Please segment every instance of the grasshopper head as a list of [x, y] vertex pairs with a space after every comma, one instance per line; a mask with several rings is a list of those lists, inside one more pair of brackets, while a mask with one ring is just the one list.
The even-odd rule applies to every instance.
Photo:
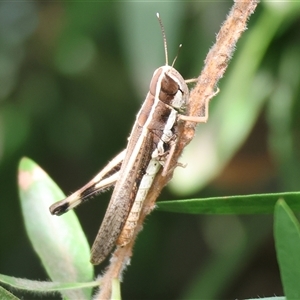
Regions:
[[171, 66], [163, 66], [157, 69], [156, 69], [153, 75], [152, 79], [150, 83], [150, 92], [153, 96], [161, 101], [177, 110], [181, 113], [184, 113], [187, 105], [189, 95], [189, 91], [187, 85], [179, 72]]

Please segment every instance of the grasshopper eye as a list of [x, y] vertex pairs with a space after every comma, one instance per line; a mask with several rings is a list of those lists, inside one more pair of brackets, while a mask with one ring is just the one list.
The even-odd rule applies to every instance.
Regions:
[[171, 78], [171, 77], [166, 74], [164, 74], [163, 79], [162, 77], [159, 95], [159, 100], [160, 100], [165, 103], [168, 104], [173, 100], [177, 93], [179, 89], [179, 87], [178, 83]]

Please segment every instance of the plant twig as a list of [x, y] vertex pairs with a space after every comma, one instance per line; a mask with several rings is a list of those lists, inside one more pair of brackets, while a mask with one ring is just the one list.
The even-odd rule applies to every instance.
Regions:
[[[190, 94], [188, 116], [204, 116], [208, 111], [209, 100], [217, 94], [215, 90], [218, 82], [223, 76], [234, 51], [237, 42], [241, 35], [246, 29], [247, 20], [254, 11], [259, 1], [257, 0], [246, 0], [240, 1], [236, 0], [234, 5], [222, 26], [216, 38], [216, 42], [209, 52], [205, 60], [205, 65], [197, 81], [196, 85]], [[111, 291], [112, 279], [117, 278], [121, 280], [122, 273], [125, 266], [129, 263], [132, 253], [132, 249], [136, 238], [143, 225], [146, 216], [154, 209], [156, 200], [162, 189], [169, 181], [172, 177], [172, 172], [168, 173], [167, 176], [161, 176], [162, 169], [155, 179], [146, 199], [132, 241], [124, 247], [117, 247], [113, 254], [109, 265], [101, 281], [101, 289], [94, 299], [110, 299], [111, 295]], [[173, 158], [172, 165], [176, 166], [178, 160], [183, 150], [190, 142], [193, 139], [196, 125], [194, 122], [180, 122], [178, 137], [179, 142]]]

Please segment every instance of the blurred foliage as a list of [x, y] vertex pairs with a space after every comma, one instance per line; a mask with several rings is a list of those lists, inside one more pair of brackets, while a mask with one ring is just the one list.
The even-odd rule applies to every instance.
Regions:
[[[88, 181], [110, 159], [124, 147], [136, 114], [145, 96], [154, 69], [165, 63], [161, 33], [154, 13], [160, 12], [167, 35], [170, 61], [176, 56], [179, 43], [184, 44], [175, 66], [186, 79], [199, 75], [208, 49], [212, 46], [215, 37], [231, 6], [231, 2], [51, 2], [27, 2], [0, 2], [0, 164], [1, 207], [0, 212], [0, 273], [30, 279], [48, 279], [28, 243], [21, 215], [16, 185], [16, 172], [19, 159], [25, 155], [37, 161], [67, 193], [74, 191]], [[300, 6], [294, 2], [262, 2], [248, 24], [248, 29], [239, 42], [231, 64], [220, 84], [221, 93], [211, 102], [209, 124], [199, 125], [198, 138], [187, 149], [182, 161], [188, 163], [184, 177], [194, 184], [187, 189], [188, 182], [179, 177], [176, 186], [185, 193], [184, 198], [299, 190], [299, 134], [300, 40], [299, 32]], [[122, 291], [123, 299], [171, 299], [192, 297], [198, 286], [197, 296], [204, 298], [247, 298], [259, 296], [283, 295], [275, 254], [271, 227], [272, 216], [196, 216], [153, 212], [137, 242], [131, 266], [126, 273]], [[97, 232], [109, 198], [108, 192], [76, 211], [91, 244]], [[159, 199], [179, 199], [173, 185], [173, 190], [166, 189]], [[101, 271], [101, 266], [96, 268], [96, 275]]]

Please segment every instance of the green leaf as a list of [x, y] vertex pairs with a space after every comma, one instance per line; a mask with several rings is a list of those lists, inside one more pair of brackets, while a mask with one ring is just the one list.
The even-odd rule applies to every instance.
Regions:
[[277, 297], [268, 297], [260, 298], [262, 297], [256, 298], [252, 298], [250, 299], [250, 298], [246, 300], [254, 300], [260, 299], [267, 300], [284, 300], [287, 298], [285, 297], [278, 296], [280, 297], [275, 296]]
[[[8, 276], [6, 275], [0, 274], [0, 282], [7, 285], [20, 290], [24, 290], [36, 293], [46, 294], [51, 293], [58, 291], [87, 288], [99, 286], [99, 281], [94, 281], [81, 283], [69, 282], [64, 283], [58, 282], [48, 282], [36, 281]], [[16, 299], [18, 298], [13, 298]]]
[[284, 197], [290, 207], [295, 211], [300, 212], [300, 192], [290, 192], [288, 193], [281, 193], [263, 194], [240, 196], [236, 196], [220, 197], [199, 199], [179, 200], [165, 201], [157, 202], [157, 209], [160, 211], [164, 211], [195, 214], [272, 214], [277, 200], [281, 197]]
[[0, 299], [5, 300], [19, 300], [19, 298], [18, 298], [2, 287], [0, 285]]
[[299, 283], [300, 277], [300, 227], [299, 223], [291, 210], [284, 200], [280, 198], [275, 207], [274, 235], [278, 262], [279, 265], [284, 292], [287, 299], [300, 299], [300, 287]]
[[121, 298], [120, 281], [118, 279], [114, 278], [112, 281], [112, 290], [111, 299], [117, 300], [121, 300], [123, 298]]
[[[53, 281], [60, 282], [84, 282], [91, 281], [93, 277], [93, 268], [89, 261], [90, 252], [88, 243], [76, 216], [72, 210], [65, 215], [60, 217], [50, 215], [49, 206], [55, 202], [64, 198], [64, 194], [45, 172], [36, 164], [31, 160], [27, 158], [23, 158], [20, 162], [18, 180], [21, 205], [27, 233], [34, 248], [41, 260], [48, 274]], [[90, 298], [91, 294], [91, 289], [64, 292], [64, 295], [69, 298]]]

